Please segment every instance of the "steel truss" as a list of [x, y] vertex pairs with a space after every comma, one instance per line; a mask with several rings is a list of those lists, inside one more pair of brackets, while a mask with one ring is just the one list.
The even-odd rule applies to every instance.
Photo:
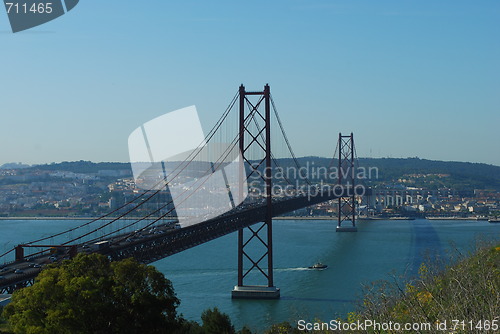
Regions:
[[[339, 132], [338, 149], [338, 185], [355, 190], [355, 170], [354, 145], [353, 132], [349, 135], [344, 136]], [[352, 225], [352, 229], [356, 227], [355, 222], [355, 211], [356, 207], [355, 196], [355, 191], [351, 191], [347, 196], [339, 197], [338, 200], [338, 216], [337, 231], [341, 231], [343, 227], [342, 224], [351, 221]]]
[[[242, 84], [239, 89], [239, 146], [244, 164], [240, 164], [240, 200], [243, 196], [244, 180], [254, 174], [259, 175], [265, 186], [265, 216], [262, 224], [238, 230], [238, 287], [243, 287], [245, 278], [253, 271], [258, 271], [264, 278], [268, 287], [274, 287], [273, 274], [272, 216], [273, 216], [272, 191], [271, 146], [270, 123], [271, 119], [270, 112], [270, 87], [266, 84], [262, 92], [247, 92]], [[251, 148], [262, 151], [264, 157], [256, 163], [251, 163], [251, 159], [246, 154]], [[259, 247], [263, 246], [264, 250], [263, 254], [256, 257], [252, 256], [248, 250], [253, 246], [255, 248], [256, 243]], [[263, 123], [262, 127], [257, 127], [254, 134], [249, 126], [251, 121]], [[258, 95], [257, 102], [253, 102], [248, 98], [252, 95]], [[245, 164], [249, 169], [249, 174], [246, 173]], [[264, 176], [260, 171], [265, 167]], [[249, 142], [244, 142], [246, 137]], [[249, 268], [245, 268], [245, 262]], [[264, 109], [262, 113], [262, 104]]]

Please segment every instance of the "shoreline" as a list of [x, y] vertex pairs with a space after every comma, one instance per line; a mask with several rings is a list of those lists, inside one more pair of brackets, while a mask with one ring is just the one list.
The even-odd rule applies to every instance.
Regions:
[[273, 217], [273, 220], [337, 220], [337, 217], [327, 216], [288, 216], [282, 217], [284, 216], [279, 216], [277, 217]]
[[[415, 219], [438, 220], [463, 220], [482, 221], [486, 221], [489, 219], [486, 217], [472, 217], [468, 218], [460, 217], [429, 217], [420, 218], [400, 217], [361, 217], [356, 220], [363, 221], [392, 220], [411, 220]], [[100, 217], [0, 217], [0, 221], [5, 220], [38, 220], [42, 221], [53, 220], [85, 220], [89, 221], [98, 219]], [[337, 220], [337, 217], [329, 216], [279, 216], [272, 219], [275, 220]], [[142, 217], [128, 217], [126, 218], [119, 218], [122, 220], [138, 220]], [[119, 217], [107, 217], [102, 220], [111, 220], [116, 219]], [[170, 218], [167, 220], [174, 220], [174, 218]]]
[[[100, 217], [0, 217], [0, 221], [3, 220], [52, 220], [95, 220]], [[274, 217], [273, 220], [336, 220], [338, 217], [324, 216], [307, 217], [299, 216], [292, 216], [288, 217]], [[128, 217], [126, 218], [119, 218], [122, 220], [138, 220], [142, 217]], [[111, 220], [119, 217], [107, 217], [103, 220]]]

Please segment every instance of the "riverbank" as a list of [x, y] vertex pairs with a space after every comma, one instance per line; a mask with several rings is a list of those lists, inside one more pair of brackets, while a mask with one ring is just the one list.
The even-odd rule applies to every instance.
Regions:
[[426, 219], [431, 220], [472, 220], [487, 221], [488, 219], [488, 217], [453, 217], [455, 216], [448, 217], [430, 216], [428, 217], [426, 217]]
[[338, 217], [326, 216], [281, 216], [279, 217], [273, 217], [273, 220], [336, 220], [337, 218]]
[[[0, 221], [3, 220], [38, 220], [42, 221], [47, 220], [84, 220], [89, 221], [98, 219], [101, 217], [0, 217]], [[273, 220], [337, 220], [337, 217], [331, 216], [281, 216], [277, 217], [274, 217]], [[486, 221], [489, 219], [486, 217], [426, 217], [420, 219], [435, 220], [456, 220], [465, 221], [469, 220], [478, 221]], [[414, 217], [381, 217], [376, 216], [372, 217], [361, 217], [356, 219], [360, 221], [385, 220], [414, 220]], [[144, 217], [122, 217], [121, 220], [138, 220]], [[118, 219], [118, 217], [107, 217], [102, 219], [108, 220]]]
[[[87, 221], [99, 219], [99, 217], [0, 217], [0, 221], [3, 220], [39, 220], [43, 221], [44, 220], [87, 220]], [[303, 217], [301, 216], [296, 217], [296, 216], [289, 216], [285, 217], [274, 217], [273, 220], [336, 220], [336, 217], [326, 216]], [[120, 220], [137, 220], [142, 219], [142, 217], [124, 217]], [[117, 219], [119, 217], [106, 217], [105, 220]]]
[[[26, 220], [33, 221], [33, 220], [40, 221], [89, 221], [99, 219], [99, 217], [0, 217], [0, 221], [28, 221]], [[329, 216], [305, 217], [296, 217], [290, 216], [292, 217], [274, 217], [273, 220], [335, 220], [338, 218]], [[141, 217], [124, 217], [119, 220], [137, 220], [142, 219]], [[107, 217], [103, 220], [108, 220], [117, 219], [117, 217]]]

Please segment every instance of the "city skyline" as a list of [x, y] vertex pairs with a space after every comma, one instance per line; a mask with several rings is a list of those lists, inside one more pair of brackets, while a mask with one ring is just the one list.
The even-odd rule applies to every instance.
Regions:
[[205, 133], [216, 122], [242, 83], [250, 90], [260, 90], [268, 82], [296, 155], [332, 157], [339, 132], [354, 132], [359, 157], [417, 157], [433, 160], [477, 162], [500, 166], [498, 127], [500, 123], [500, 26], [500, 4], [493, 1], [470, 3], [465, 1], [421, 2], [384, 1], [380, 2], [300, 1], [255, 2], [251, 5], [226, 1], [209, 4], [197, 1], [152, 3], [148, 4], [88, 0], [58, 19], [28, 31], [12, 34], [5, 11], [0, 11], [0, 38], [3, 48], [0, 59], [4, 65], [0, 87], [3, 93], [0, 103], [3, 125], [0, 135], [0, 163], [19, 162], [33, 164], [79, 160], [128, 162], [127, 138], [133, 130], [148, 120], [180, 108], [196, 104]]

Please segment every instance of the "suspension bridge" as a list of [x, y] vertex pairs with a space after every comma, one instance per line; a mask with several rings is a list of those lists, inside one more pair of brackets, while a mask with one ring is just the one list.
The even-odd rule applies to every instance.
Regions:
[[[353, 135], [339, 135], [337, 146], [332, 165], [337, 168], [336, 180], [312, 178], [299, 163], [293, 151], [267, 84], [262, 91], [247, 91], [242, 84], [223, 114], [209, 133], [202, 137], [198, 145], [171, 157], [156, 157], [155, 143], [150, 141], [155, 137], [147, 133], [152, 124], [145, 124], [140, 129], [139, 142], [145, 141], [145, 158], [131, 162], [136, 183], [141, 190], [136, 196], [105, 215], [58, 233], [20, 244], [0, 255], [4, 259], [12, 259], [0, 265], [0, 293], [11, 293], [15, 290], [33, 284], [38, 274], [48, 264], [71, 258], [80, 253], [100, 253], [114, 260], [132, 257], [142, 263], [150, 263], [237, 231], [238, 247], [238, 268], [237, 283], [232, 292], [232, 298], [279, 298], [280, 290], [274, 284], [273, 271], [272, 218], [315, 204], [335, 200], [337, 207], [337, 232], [355, 232], [355, 205], [362, 196], [369, 195], [369, 190], [356, 184], [355, 166], [356, 159]], [[193, 124], [187, 124], [184, 130], [192, 132]], [[161, 145], [170, 145], [164, 140]]]

